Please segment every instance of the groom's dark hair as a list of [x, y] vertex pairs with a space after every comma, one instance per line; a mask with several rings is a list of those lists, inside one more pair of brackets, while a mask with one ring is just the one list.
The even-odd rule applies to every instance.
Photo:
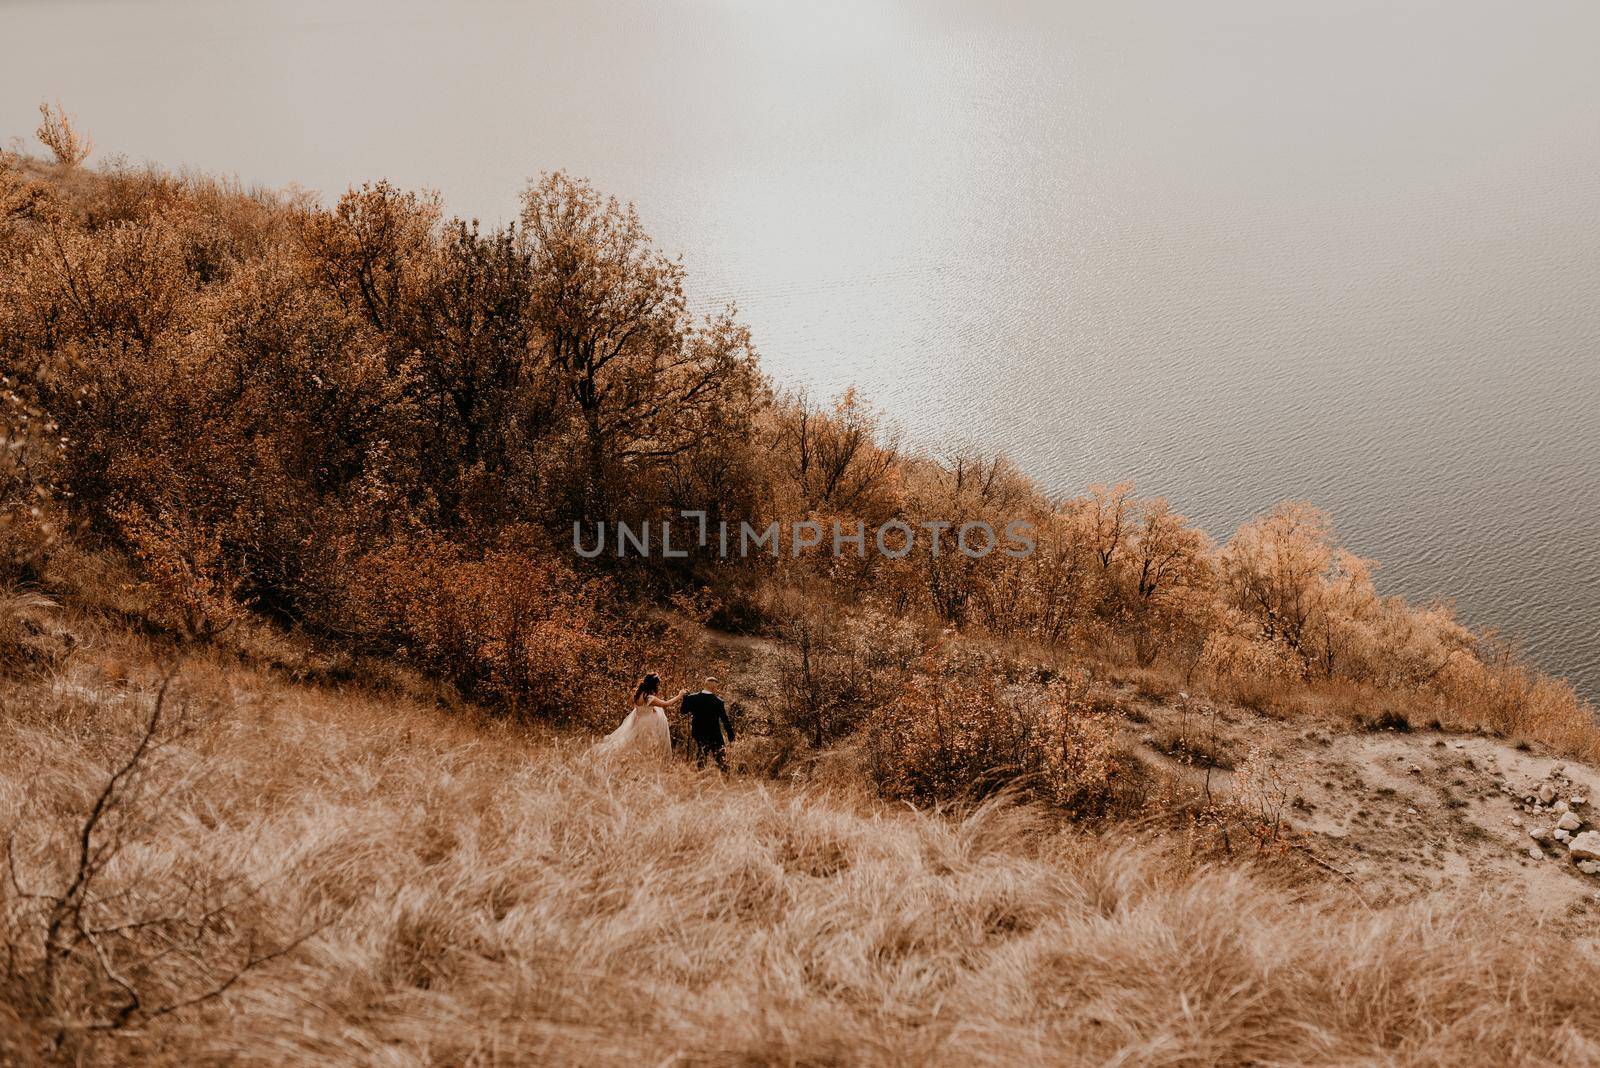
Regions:
[[645, 675], [636, 688], [633, 697], [633, 702], [637, 703], [642, 697], [655, 695], [659, 691], [660, 681], [658, 674], [650, 673]]

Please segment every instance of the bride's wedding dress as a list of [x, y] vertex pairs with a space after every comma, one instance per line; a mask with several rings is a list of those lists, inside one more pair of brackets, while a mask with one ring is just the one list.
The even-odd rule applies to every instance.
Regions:
[[596, 744], [595, 751], [598, 756], [617, 758], [622, 757], [668, 762], [671, 755], [670, 731], [665, 711], [652, 705], [633, 707], [617, 729]]

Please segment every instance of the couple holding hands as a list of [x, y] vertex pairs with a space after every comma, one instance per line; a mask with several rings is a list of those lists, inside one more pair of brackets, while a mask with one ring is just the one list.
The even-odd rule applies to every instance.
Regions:
[[680, 692], [671, 699], [660, 697], [661, 680], [656, 673], [648, 673], [635, 687], [627, 716], [619, 726], [596, 745], [596, 754], [609, 757], [633, 756], [664, 763], [670, 760], [672, 744], [667, 710], [680, 710], [690, 718], [690, 733], [697, 766], [703, 767], [708, 757], [721, 769], [726, 770], [724, 746], [735, 738], [725, 704], [717, 692], [719, 679], [707, 676], [702, 683], [702, 689], [692, 693]]

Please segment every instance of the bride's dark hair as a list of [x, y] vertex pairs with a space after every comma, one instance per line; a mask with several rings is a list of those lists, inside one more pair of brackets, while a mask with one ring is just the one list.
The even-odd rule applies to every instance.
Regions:
[[654, 695], [659, 691], [660, 681], [658, 674], [650, 673], [645, 675], [636, 688], [632, 700], [635, 705], [644, 697]]

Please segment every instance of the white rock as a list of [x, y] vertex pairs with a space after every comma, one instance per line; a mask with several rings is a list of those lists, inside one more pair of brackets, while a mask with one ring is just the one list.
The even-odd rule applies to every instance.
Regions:
[[1517, 827], [1523, 826], [1523, 820], [1517, 816], [1513, 816], [1510, 820], [1512, 826]]
[[1545, 841], [1549, 836], [1549, 831], [1541, 827], [1536, 827], [1528, 830], [1528, 836], [1534, 840], [1540, 842]]
[[1528, 851], [1529, 859], [1538, 860], [1544, 859], [1544, 855], [1537, 846], [1531, 846]]
[[1595, 875], [1600, 874], [1600, 861], [1582, 861], [1577, 863], [1578, 869], [1585, 874], [1590, 875]]
[[1573, 807], [1581, 806], [1586, 803], [1586, 798], [1581, 795], [1575, 795], [1571, 797], [1570, 802]]
[[1558, 800], [1552, 807], [1552, 811], [1559, 813], [1565, 813], [1569, 811], [1570, 807], [1567, 801], [1563, 800]]
[[1577, 831], [1583, 823], [1575, 813], [1567, 812], [1558, 821], [1556, 825], [1558, 828], [1570, 832]]
[[1544, 804], [1549, 804], [1555, 799], [1556, 793], [1555, 788], [1548, 783], [1540, 785], [1537, 791], [1537, 796], [1539, 801]]
[[1409, 772], [1412, 774], [1421, 774], [1422, 770], [1420, 766], [1413, 764], [1409, 766]]
[[1553, 833], [1552, 837], [1559, 842], [1565, 842], [1571, 837], [1570, 832], [1564, 829], [1558, 828]]
[[1570, 857], [1575, 860], [1600, 860], [1600, 832], [1591, 830], [1583, 832], [1574, 837], [1569, 846]]

